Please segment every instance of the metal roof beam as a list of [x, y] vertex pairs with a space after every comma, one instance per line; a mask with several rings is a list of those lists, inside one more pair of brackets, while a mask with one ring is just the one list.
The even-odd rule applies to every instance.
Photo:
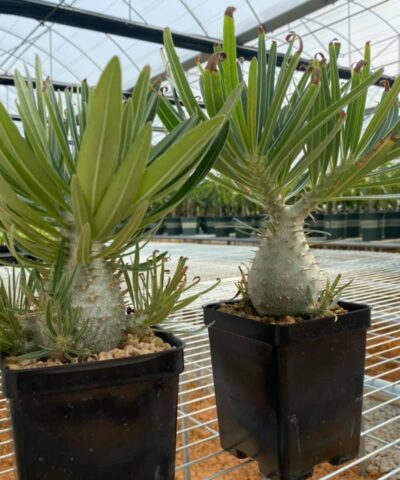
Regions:
[[[151, 26], [111, 16], [65, 6], [58, 6], [53, 3], [37, 0], [0, 0], [0, 13], [25, 17], [83, 29], [145, 41], [159, 44], [163, 44], [163, 28]], [[174, 43], [177, 47], [204, 53], [212, 53], [215, 44], [220, 42], [220, 40], [206, 37], [173, 32]], [[238, 45], [237, 50], [238, 56], [250, 61], [257, 53], [257, 48], [243, 45]], [[347, 79], [351, 77], [351, 69], [340, 67], [339, 72], [341, 79]], [[385, 79], [393, 84], [394, 78], [383, 76], [378, 82]], [[282, 64], [284, 54], [278, 54], [277, 63]], [[308, 59], [300, 59], [299, 66], [310, 63]]]

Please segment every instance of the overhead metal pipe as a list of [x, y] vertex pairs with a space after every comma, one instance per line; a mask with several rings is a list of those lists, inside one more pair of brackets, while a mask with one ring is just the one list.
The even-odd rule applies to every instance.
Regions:
[[[163, 28], [143, 24], [112, 16], [66, 6], [61, 6], [40, 0], [0, 0], [0, 13], [31, 18], [41, 22], [50, 22], [57, 24], [125, 37], [159, 44], [163, 44]], [[222, 40], [202, 36], [173, 32], [173, 37], [176, 47], [203, 53], [212, 53], [215, 45]], [[257, 53], [256, 48], [240, 44], [237, 48], [238, 56], [250, 61]], [[338, 69], [341, 79], [349, 79], [351, 75], [351, 68], [342, 67]], [[391, 84], [395, 81], [392, 77], [384, 75], [375, 84], [380, 85], [381, 80], [387, 80]], [[277, 61], [278, 66], [283, 62], [284, 54], [278, 52]], [[299, 70], [302, 64], [308, 64], [310, 59], [300, 59], [298, 66]]]

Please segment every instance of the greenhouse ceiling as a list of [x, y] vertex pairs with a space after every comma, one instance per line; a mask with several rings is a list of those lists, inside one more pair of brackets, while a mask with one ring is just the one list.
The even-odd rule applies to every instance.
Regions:
[[[36, 54], [41, 56], [44, 72], [61, 85], [76, 83], [85, 78], [93, 84], [112, 55], [120, 56], [124, 71], [124, 88], [128, 89], [134, 86], [139, 71], [146, 64], [150, 64], [155, 77], [165, 72], [160, 51], [163, 27], [169, 26], [173, 30], [181, 59], [194, 86], [197, 84], [198, 70], [194, 67], [196, 58], [204, 58], [221, 36], [222, 15], [228, 3], [220, 0], [99, 0], [95, 2], [91, 0], [0, 0], [0, 84], [0, 100], [6, 104], [11, 113], [15, 113], [15, 96], [12, 79], [15, 69], [31, 68]], [[304, 39], [304, 59], [308, 60], [317, 52], [324, 53], [329, 42], [336, 37], [343, 45], [340, 57], [343, 78], [348, 77], [348, 68], [359, 59], [365, 41], [372, 41], [374, 67], [384, 66], [386, 75], [392, 77], [400, 74], [400, 17], [399, 0], [237, 0], [234, 4], [237, 9], [236, 14], [238, 43], [244, 47], [240, 53], [244, 58], [252, 57], [259, 24], [263, 24], [270, 40], [275, 39], [283, 52], [286, 33], [296, 31]], [[375, 97], [373, 93], [369, 102], [373, 107]], [[376, 96], [380, 89], [376, 86]]]

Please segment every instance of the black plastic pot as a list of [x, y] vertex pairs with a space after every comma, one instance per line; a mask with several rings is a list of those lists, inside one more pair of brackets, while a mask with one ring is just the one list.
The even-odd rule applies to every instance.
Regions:
[[307, 218], [305, 224], [306, 224], [306, 228], [310, 231], [310, 236], [313, 237], [324, 237], [324, 213], [320, 212], [314, 212], [311, 216]]
[[111, 480], [148, 480], [153, 479], [170, 480], [174, 478], [178, 375], [183, 369], [183, 343], [171, 334], [162, 333], [162, 337], [177, 348], [155, 354], [78, 365], [20, 370], [3, 369], [3, 393], [9, 399], [19, 480], [76, 480], [80, 479]]
[[265, 226], [267, 219], [266, 215], [259, 214], [252, 217], [252, 224], [255, 229], [258, 230], [265, 228]]
[[309, 478], [315, 465], [326, 460], [336, 465], [356, 456], [359, 450], [366, 340], [366, 331], [370, 323], [370, 310], [369, 306], [340, 302], [349, 312], [337, 318], [322, 318], [296, 324], [282, 325], [265, 324], [216, 310], [219, 304], [208, 305], [204, 308], [205, 322], [209, 327], [209, 332], [221, 444], [224, 449], [241, 458], [250, 457], [258, 461], [261, 472], [269, 478], [284, 480], [297, 480]]
[[350, 238], [359, 237], [360, 235], [360, 214], [357, 212], [349, 212], [351, 213], [347, 213], [346, 232], [346, 238]]
[[202, 221], [201, 226], [202, 229], [205, 234], [214, 234], [215, 218], [216, 217], [210, 216], [205, 216]]
[[182, 229], [181, 218], [179, 217], [167, 217], [165, 220], [165, 229], [168, 235], [178, 235], [182, 234]]
[[181, 223], [182, 233], [185, 235], [196, 235], [198, 232], [198, 224], [197, 217], [193, 216], [190, 216], [186, 217], [181, 217]]
[[214, 230], [216, 237], [225, 237], [230, 235], [230, 233], [233, 233], [234, 229], [233, 223], [232, 221], [232, 217], [228, 216], [221, 216], [219, 217], [215, 217]]
[[384, 216], [384, 238], [388, 239], [395, 238], [400, 238], [400, 211], [393, 211], [391, 212], [386, 212]]
[[328, 235], [327, 239], [340, 239], [345, 238], [346, 232], [346, 214], [342, 213], [335, 213], [331, 214], [325, 213], [323, 221], [324, 231], [326, 231]]
[[237, 238], [246, 238], [250, 237], [254, 229], [253, 228], [251, 224], [252, 222], [252, 217], [250, 216], [236, 216], [233, 221], [235, 233]]
[[382, 240], [383, 238], [384, 212], [364, 212], [360, 214], [360, 230], [361, 236], [363, 241], [371, 241]]
[[16, 263], [16, 259], [14, 258], [6, 245], [0, 245], [0, 259], [6, 262], [11, 263]]

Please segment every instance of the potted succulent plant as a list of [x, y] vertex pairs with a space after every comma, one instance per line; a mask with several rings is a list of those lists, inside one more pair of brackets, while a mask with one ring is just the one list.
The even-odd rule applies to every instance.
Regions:
[[[400, 154], [400, 129], [398, 109], [400, 78], [386, 91], [368, 124], [363, 128], [367, 89], [382, 76], [382, 70], [372, 71], [370, 63], [370, 45], [365, 45], [365, 57], [354, 66], [350, 80], [341, 86], [337, 65], [340, 43], [332, 42], [329, 46], [329, 59], [319, 53], [300, 73], [296, 72], [303, 48], [302, 39], [293, 33], [286, 38], [290, 45], [278, 66], [276, 42], [272, 42], [267, 56], [264, 31], [260, 29], [257, 58], [250, 61], [247, 86], [231, 117], [231, 129], [226, 144], [214, 167], [220, 174], [212, 176], [216, 181], [235, 187], [254, 201], [269, 215], [255, 258], [240, 284], [243, 300], [231, 303], [222, 302], [205, 307], [205, 321], [209, 329], [221, 443], [223, 448], [241, 457], [248, 456], [256, 459], [262, 472], [268, 477], [290, 480], [309, 478], [315, 464], [327, 460], [337, 464], [357, 455], [359, 445], [366, 333], [370, 320], [370, 309], [364, 305], [335, 301], [341, 290], [337, 280], [327, 282], [324, 289], [320, 290], [320, 271], [304, 232], [304, 219], [318, 207], [357, 186], [366, 175], [379, 170]], [[216, 48], [201, 76], [200, 83], [208, 115], [212, 117], [217, 114], [226, 97], [241, 81], [242, 71], [237, 59], [233, 16], [234, 8], [227, 8], [224, 20], [223, 45]], [[176, 82], [185, 78], [174, 48], [169, 30], [165, 34], [165, 47], [172, 79], [186, 108], [195, 108], [188, 82]]]
[[[183, 367], [183, 343], [173, 335], [150, 327], [162, 322], [169, 313], [188, 304], [196, 296], [181, 300], [181, 294], [187, 290], [185, 258], [181, 260], [168, 281], [165, 255], [155, 254], [147, 261], [140, 261], [140, 242], [151, 235], [147, 227], [160, 221], [208, 172], [226, 137], [225, 113], [200, 124], [195, 116], [179, 125], [157, 144], [152, 146], [152, 123], [159, 99], [158, 91], [150, 85], [150, 69], [146, 66], [140, 74], [131, 99], [123, 99], [120, 62], [115, 56], [108, 64], [94, 89], [85, 82], [75, 91], [69, 90], [57, 95], [49, 81], [43, 81], [38, 61], [35, 81], [16, 72], [16, 87], [23, 134], [14, 123], [4, 106], [0, 104], [0, 205], [2, 228], [6, 243], [22, 270], [0, 286], [0, 343], [3, 354], [3, 392], [10, 402], [18, 475], [21, 480], [94, 478], [98, 480], [112, 478], [174, 478], [175, 441], [178, 376]], [[17, 247], [29, 253], [34, 259], [20, 257]], [[127, 260], [128, 252], [134, 252], [132, 261]]]

